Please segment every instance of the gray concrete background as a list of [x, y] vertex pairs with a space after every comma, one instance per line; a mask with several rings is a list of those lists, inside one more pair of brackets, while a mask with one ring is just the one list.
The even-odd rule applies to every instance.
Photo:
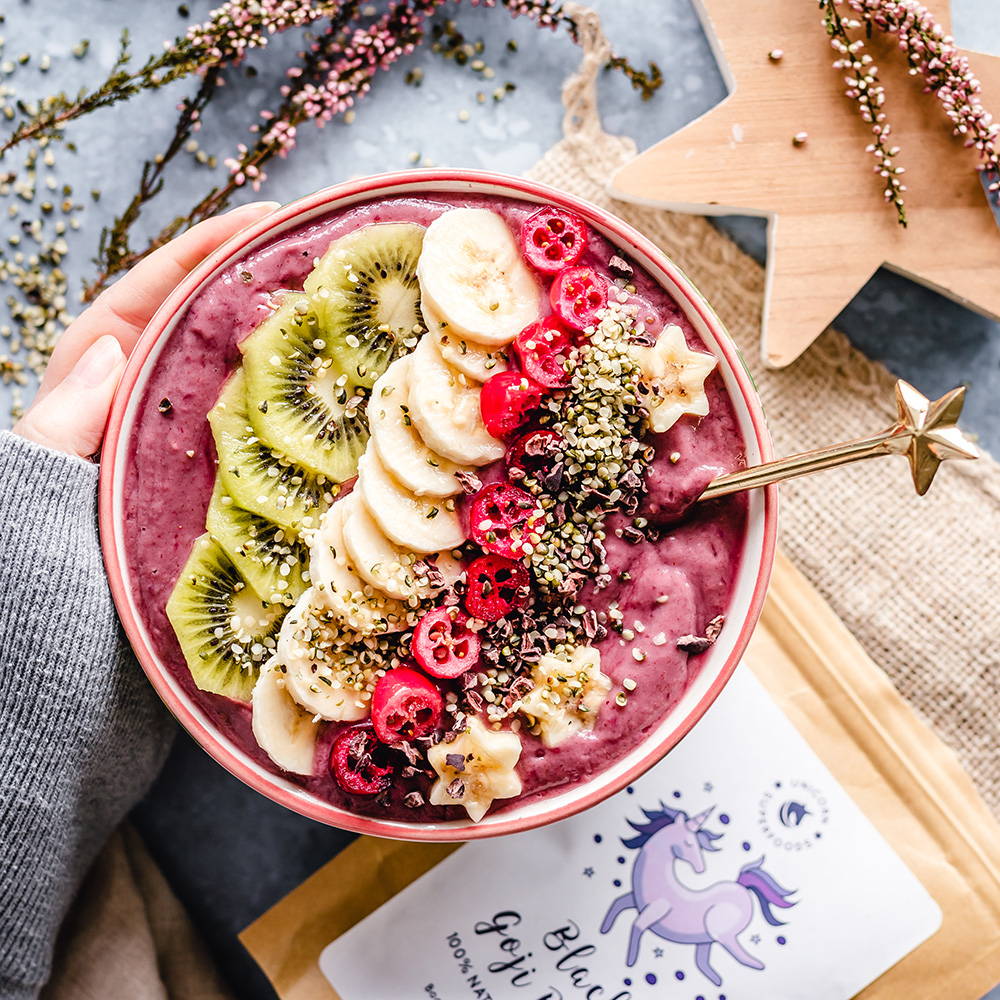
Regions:
[[[379, 76], [372, 97], [359, 107], [354, 125], [335, 123], [320, 131], [305, 127], [293, 158], [273, 165], [263, 196], [285, 201], [350, 176], [409, 166], [412, 152], [441, 165], [485, 167], [517, 173], [529, 167], [560, 135], [559, 83], [575, 66], [579, 51], [563, 36], [553, 36], [505, 13], [462, 6], [449, 12], [470, 41], [482, 37], [497, 79], [488, 82], [423, 50], [404, 60], [391, 74]], [[244, 788], [181, 734], [162, 778], [134, 816], [148, 843], [200, 927], [239, 996], [261, 1000], [275, 996], [234, 935], [345, 845], [350, 836], [301, 819]], [[880, 271], [837, 321], [856, 345], [932, 395], [965, 381], [970, 387], [966, 423], [994, 453], [1000, 452], [1000, 338], [997, 325], [897, 276]], [[617, 49], [639, 63], [655, 57], [668, 79], [654, 100], [642, 105], [619, 75], [604, 77], [600, 104], [608, 131], [631, 135], [642, 149], [710, 108], [726, 94], [690, 0], [593, 0]], [[129, 27], [139, 57], [181, 31], [187, 22], [172, 3], [126, 0], [24, 0], [6, 5], [4, 60], [28, 51], [34, 58], [6, 81], [24, 98], [97, 80], [113, 59], [119, 29]], [[60, 183], [71, 182], [85, 206], [67, 264], [74, 290], [88, 271], [99, 229], [132, 195], [141, 161], [164, 145], [172, 125], [174, 103], [191, 85], [180, 84], [78, 123], [70, 133], [80, 153], [61, 153], [54, 172]], [[259, 74], [227, 89], [210, 111], [200, 142], [221, 160], [245, 135], [253, 110], [272, 100], [278, 86], [277, 59], [259, 55], [250, 61]], [[169, 176], [169, 189], [154, 205], [139, 230], [153, 231], [210, 187], [210, 171], [183, 155]], [[955, 30], [960, 43], [1000, 54], [1000, 7], [995, 0], [954, 0]], [[729, 219], [719, 223], [760, 260], [764, 254], [763, 222], [755, 219]], [[476, 105], [475, 92], [515, 79], [519, 89], [501, 104]], [[418, 65], [425, 71], [423, 87], [405, 87], [403, 72]], [[91, 54], [78, 62], [69, 52], [82, 36], [92, 39]], [[189, 3], [192, 19], [202, 16], [212, 4], [199, 0]], [[53, 67], [44, 75], [36, 67], [42, 53], [50, 54]], [[14, 229], [0, 203], [0, 231], [5, 236]], [[0, 390], [0, 426], [5, 426], [8, 407]], [[519, 53], [504, 50], [508, 37], [519, 41]], [[96, 205], [87, 194], [93, 187], [104, 192]], [[278, 39], [273, 48], [285, 51], [291, 40]]]

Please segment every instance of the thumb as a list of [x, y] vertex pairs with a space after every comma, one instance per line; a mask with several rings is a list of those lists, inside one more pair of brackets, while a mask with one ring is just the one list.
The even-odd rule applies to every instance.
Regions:
[[84, 458], [94, 455], [100, 447], [114, 392], [127, 360], [118, 341], [114, 336], [105, 335], [90, 346], [62, 381], [28, 411], [14, 428], [15, 432], [46, 447]]

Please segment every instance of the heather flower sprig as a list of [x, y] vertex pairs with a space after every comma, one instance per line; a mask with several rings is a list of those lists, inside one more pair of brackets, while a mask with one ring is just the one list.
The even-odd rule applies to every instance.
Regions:
[[[847, 96], [857, 103], [860, 115], [872, 127], [873, 141], [866, 149], [876, 157], [875, 170], [883, 181], [885, 199], [894, 205], [900, 225], [907, 225], [903, 196], [906, 188], [901, 179], [904, 169], [894, 163], [900, 148], [887, 143], [892, 130], [883, 109], [885, 97], [876, 66], [860, 37], [852, 38], [850, 33], [863, 31], [868, 38], [876, 31], [896, 36], [898, 46], [907, 58], [910, 75], [922, 77], [925, 92], [934, 93], [952, 124], [954, 134], [979, 153], [978, 169], [992, 175], [987, 188], [995, 198], [1000, 190], [1000, 127], [980, 102], [981, 87], [968, 62], [927, 8], [914, 0], [819, 0], [824, 25], [838, 57], [833, 65], [837, 70], [846, 70]], [[853, 16], [841, 16], [839, 6], [845, 5]]]
[[188, 214], [172, 220], [141, 252], [128, 249], [129, 217], [121, 216], [102, 238], [102, 268], [94, 280], [85, 288], [84, 299], [90, 301], [114, 275], [127, 268], [186, 228], [225, 209], [236, 190], [248, 184], [257, 191], [266, 179], [265, 165], [275, 156], [285, 157], [295, 148], [298, 127], [311, 119], [320, 126], [351, 108], [370, 91], [373, 78], [412, 51], [423, 40], [427, 19], [445, 0], [403, 0], [392, 4], [385, 14], [371, 24], [354, 28], [345, 39], [344, 33], [358, 13], [359, 4], [355, 1], [341, 3], [338, 13], [321, 36], [300, 57], [300, 63], [287, 72], [287, 81], [282, 87], [282, 102], [277, 111], [261, 113], [262, 125], [256, 126], [258, 138], [254, 145], [239, 144], [236, 155], [224, 161], [230, 172], [226, 182], [213, 188]]
[[859, 38], [852, 39], [848, 32], [861, 28], [861, 22], [853, 18], [842, 18], [837, 7], [838, 0], [821, 0], [824, 16], [824, 23], [832, 46], [839, 56], [833, 63], [834, 68], [845, 71], [846, 96], [856, 102], [859, 115], [870, 128], [874, 139], [865, 149], [875, 157], [874, 170], [882, 180], [884, 200], [895, 207], [899, 224], [905, 228], [907, 221], [903, 196], [906, 188], [902, 181], [904, 169], [893, 162], [900, 151], [898, 146], [889, 146], [891, 126], [883, 109], [885, 97], [884, 89], [879, 79], [877, 66]]
[[147, 89], [157, 89], [176, 80], [217, 67], [239, 63], [249, 50], [265, 47], [271, 35], [333, 16], [340, 5], [340, 0], [227, 0], [202, 23], [189, 28], [185, 35], [164, 44], [164, 51], [149, 58], [138, 68], [129, 70], [130, 55], [128, 31], [122, 33], [118, 56], [109, 74], [97, 88], [71, 96], [63, 92], [45, 97], [34, 107], [24, 106], [25, 117], [10, 136], [0, 144], [0, 156], [23, 141], [45, 137], [58, 138], [67, 123], [86, 114], [127, 100]]
[[850, 7], [867, 22], [881, 31], [896, 34], [900, 49], [906, 54], [911, 75], [923, 77], [926, 91], [935, 94], [953, 125], [954, 133], [963, 139], [966, 145], [976, 149], [981, 159], [980, 169], [996, 175], [988, 187], [991, 192], [1000, 191], [1000, 153], [996, 144], [1000, 127], [980, 102], [981, 84], [972, 71], [968, 59], [959, 52], [952, 39], [923, 5], [912, 0], [848, 0]]
[[[260, 112], [260, 122], [250, 127], [257, 141], [238, 145], [235, 154], [223, 161], [230, 174], [225, 182], [216, 186], [184, 216], [178, 216], [158, 233], [141, 251], [129, 247], [129, 232], [143, 204], [156, 194], [164, 162], [178, 149], [176, 141], [157, 160], [143, 168], [143, 186], [126, 211], [102, 234], [97, 276], [84, 289], [84, 301], [91, 301], [113, 276], [130, 267], [188, 227], [226, 208], [237, 189], [247, 185], [258, 191], [266, 180], [266, 165], [275, 157], [286, 158], [295, 147], [300, 126], [311, 121], [321, 127], [335, 117], [351, 113], [354, 106], [369, 93], [375, 76], [421, 45], [427, 33], [428, 20], [446, 0], [397, 0], [380, 16], [364, 25], [355, 25], [361, 5], [355, 0], [343, 0], [322, 33], [299, 57], [298, 63], [287, 71], [278, 109]], [[500, 0], [513, 16], [528, 16], [540, 26], [553, 30], [564, 25], [576, 42], [575, 22], [553, 0]], [[648, 75], [634, 69], [626, 59], [614, 57], [611, 66], [622, 70], [646, 100], [663, 82], [659, 68], [651, 63]], [[495, 6], [495, 0], [479, 0], [485, 6]], [[253, 0], [238, 0], [242, 5]]]

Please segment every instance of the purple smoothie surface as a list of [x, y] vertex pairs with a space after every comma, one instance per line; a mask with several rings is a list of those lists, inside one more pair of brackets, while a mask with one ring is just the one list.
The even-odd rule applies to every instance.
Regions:
[[[239, 344], [268, 314], [282, 290], [299, 289], [330, 241], [371, 222], [410, 221], [425, 225], [453, 207], [487, 208], [502, 214], [514, 231], [539, 206], [501, 197], [435, 195], [384, 198], [339, 210], [277, 237], [224, 270], [196, 295], [170, 334], [145, 385], [133, 426], [124, 484], [124, 547], [138, 608], [160, 660], [223, 734], [267, 769], [283, 775], [257, 745], [251, 731], [249, 706], [197, 690], [164, 609], [195, 538], [202, 534], [216, 473], [216, 454], [207, 418], [227, 377], [240, 362]], [[617, 601], [629, 629], [638, 620], [643, 628], [628, 642], [612, 631], [598, 646], [612, 689], [593, 730], [550, 750], [523, 729], [519, 771], [524, 789], [520, 798], [496, 801], [491, 813], [586, 781], [635, 748], [679, 700], [698, 672], [703, 657], [676, 648], [677, 637], [702, 631], [709, 620], [726, 612], [744, 548], [747, 514], [746, 499], [738, 495], [698, 506], [678, 522], [672, 514], [716, 475], [745, 465], [744, 444], [733, 407], [718, 371], [705, 381], [711, 409], [704, 419], [683, 418], [665, 434], [650, 436], [657, 454], [646, 476], [648, 494], [640, 513], [661, 526], [661, 538], [630, 544], [611, 530], [625, 522], [610, 518], [607, 547], [613, 583], [599, 592], [587, 585], [582, 602], [600, 611]], [[357, 813], [410, 822], [464, 818], [462, 807], [403, 807], [400, 788], [387, 806], [342, 792], [327, 770], [328, 749], [340, 726], [327, 723], [318, 741], [315, 777], [285, 776], [324, 800]], [[691, 349], [706, 349], [671, 296], [637, 268], [633, 284], [665, 323], [681, 326]], [[605, 271], [615, 248], [594, 232], [582, 262]], [[625, 677], [637, 682], [624, 709], [613, 702]], [[158, 403], [167, 397], [173, 405], [168, 414], [159, 413]], [[647, 655], [638, 663], [633, 648]]]

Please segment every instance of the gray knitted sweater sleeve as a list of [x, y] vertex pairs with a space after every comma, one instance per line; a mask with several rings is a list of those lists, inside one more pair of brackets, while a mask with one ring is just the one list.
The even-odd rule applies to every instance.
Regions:
[[7, 432], [0, 432], [0, 998], [16, 1000], [35, 996], [48, 977], [56, 933], [83, 875], [109, 834], [148, 787], [164, 759], [174, 726], [134, 659], [121, 632], [104, 573], [96, 522], [97, 466], [50, 450]]

